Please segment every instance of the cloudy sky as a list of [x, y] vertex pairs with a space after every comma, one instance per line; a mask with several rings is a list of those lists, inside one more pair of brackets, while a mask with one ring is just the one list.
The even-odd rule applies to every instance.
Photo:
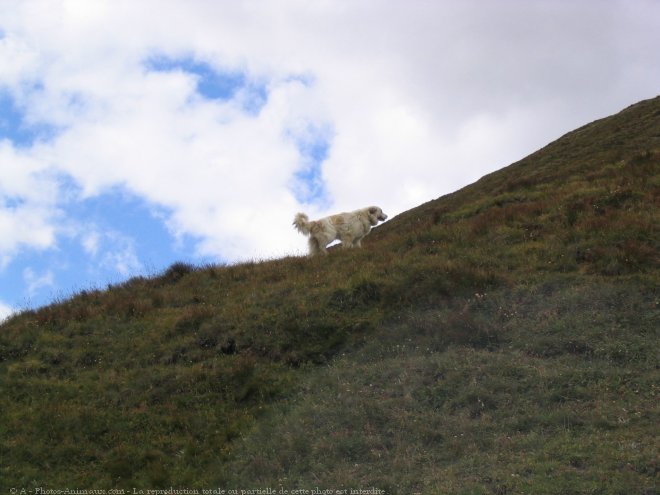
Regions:
[[391, 216], [455, 190], [530, 153], [576, 127], [660, 93], [660, 2], [653, 0], [93, 0], [0, 0], [0, 316], [134, 276], [157, 274], [175, 261], [229, 263], [305, 254], [307, 241], [290, 226], [297, 210], [316, 216], [378, 204]]

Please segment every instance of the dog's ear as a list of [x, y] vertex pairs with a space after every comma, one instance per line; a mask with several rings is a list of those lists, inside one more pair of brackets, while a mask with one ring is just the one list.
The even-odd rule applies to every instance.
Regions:
[[373, 206], [371, 208], [370, 206], [368, 212], [373, 215], [378, 213], [378, 208]]

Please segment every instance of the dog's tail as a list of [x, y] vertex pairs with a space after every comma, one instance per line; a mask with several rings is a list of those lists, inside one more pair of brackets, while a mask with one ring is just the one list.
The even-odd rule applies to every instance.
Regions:
[[304, 235], [309, 235], [311, 230], [311, 223], [308, 217], [305, 213], [298, 213], [294, 218], [293, 225], [298, 231]]

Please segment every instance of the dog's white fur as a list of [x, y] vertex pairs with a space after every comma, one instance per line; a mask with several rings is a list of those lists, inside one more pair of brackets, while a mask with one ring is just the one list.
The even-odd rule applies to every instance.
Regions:
[[309, 236], [309, 246], [310, 256], [320, 253], [327, 254], [326, 246], [334, 240], [340, 240], [343, 248], [361, 247], [361, 241], [379, 221], [385, 221], [387, 217], [380, 207], [372, 206], [355, 211], [333, 215], [311, 222], [305, 213], [298, 213], [295, 217], [293, 223], [296, 229], [304, 235]]

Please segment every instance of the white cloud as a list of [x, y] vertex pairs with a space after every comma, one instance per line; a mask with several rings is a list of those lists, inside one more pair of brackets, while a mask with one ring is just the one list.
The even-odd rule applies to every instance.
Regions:
[[1, 302], [0, 303], [0, 324], [2, 323], [13, 314], [17, 311], [16, 310], [10, 306]]
[[30, 298], [35, 296], [40, 291], [48, 287], [54, 287], [54, 274], [50, 269], [41, 274], [37, 274], [31, 267], [26, 267], [23, 272], [23, 276], [27, 289], [27, 293]]
[[135, 251], [134, 241], [130, 238], [117, 232], [108, 232], [104, 234], [105, 245], [105, 250], [98, 254], [101, 267], [117, 273], [124, 278], [143, 271], [143, 267], [138, 258]]
[[[21, 197], [20, 207], [0, 207], [0, 262], [25, 245], [42, 249], [53, 245], [62, 223], [56, 211], [63, 192], [57, 181], [58, 174], [69, 174], [80, 186], [82, 196], [93, 196], [118, 185], [173, 213], [167, 223], [174, 233], [200, 237], [199, 252], [235, 260], [305, 251], [305, 240], [290, 228], [292, 214], [301, 209], [313, 215], [378, 203], [391, 215], [453, 190], [521, 157], [578, 125], [613, 112], [637, 100], [653, 96], [660, 78], [660, 56], [657, 50], [660, 7], [653, 1], [584, 3], [503, 1], [492, 5], [481, 1], [357, 2], [305, 2], [300, 0], [252, 2], [109, 1], [25, 0], [0, 9], [0, 85], [20, 103], [29, 122], [49, 125], [58, 131], [52, 139], [19, 150], [5, 141], [0, 147], [0, 197]], [[254, 98], [254, 91], [240, 91], [230, 100], [210, 100], [197, 93], [198, 76], [181, 70], [154, 70], [146, 62], [155, 56], [203, 61], [219, 72], [243, 73], [246, 83], [265, 88], [268, 97], [258, 111], [246, 111], [246, 99]], [[322, 129], [330, 147], [321, 171], [325, 200], [306, 205], [294, 178], [309, 159], [299, 147], [311, 129]], [[127, 273], [139, 266], [135, 253], [126, 245], [122, 255], [108, 261]], [[97, 237], [83, 239], [88, 254], [100, 256]]]
[[101, 274], [107, 276], [125, 278], [132, 275], [136, 275], [144, 272], [144, 267], [137, 254], [136, 240], [128, 235], [113, 229], [105, 229], [92, 223], [78, 224], [73, 223], [69, 227], [68, 234], [73, 241], [79, 243], [86, 257], [87, 272], [100, 278]]
[[0, 269], [2, 269], [19, 249], [26, 247], [44, 249], [52, 246], [55, 241], [56, 231], [54, 225], [59, 212], [57, 207], [58, 185], [57, 180], [40, 161], [31, 156], [29, 152], [19, 151], [6, 141], [0, 141]]
[[82, 234], [81, 243], [84, 250], [87, 255], [94, 257], [98, 254], [99, 250], [99, 245], [101, 240], [101, 236], [98, 231], [94, 230], [90, 230]]

